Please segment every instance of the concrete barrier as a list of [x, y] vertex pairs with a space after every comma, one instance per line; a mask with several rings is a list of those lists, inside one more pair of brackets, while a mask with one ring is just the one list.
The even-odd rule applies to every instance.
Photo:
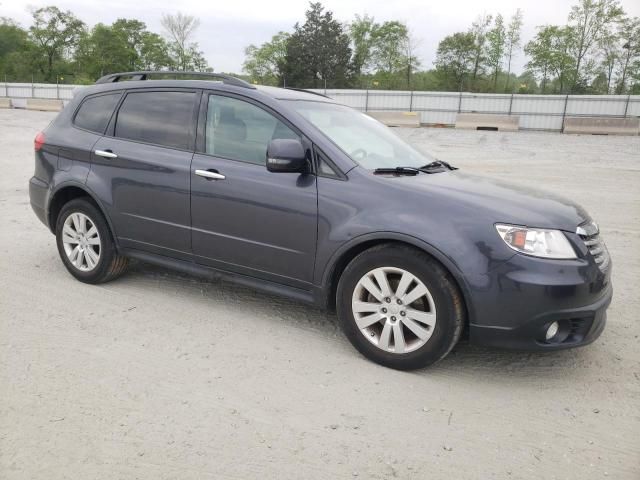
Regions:
[[12, 107], [11, 103], [11, 99], [7, 97], [0, 97], [0, 108], [10, 108]]
[[456, 119], [455, 128], [478, 130], [514, 131], [518, 131], [519, 127], [519, 116], [494, 114], [459, 113], [458, 112]]
[[388, 126], [397, 127], [420, 127], [420, 115], [416, 112], [407, 112], [385, 111], [369, 111], [367, 114]]
[[47, 99], [27, 99], [26, 104], [26, 110], [52, 111], [58, 112], [63, 109], [63, 100]]
[[565, 118], [563, 133], [572, 134], [589, 134], [612, 135], [640, 135], [640, 117], [623, 118], [593, 117], [569, 117]]

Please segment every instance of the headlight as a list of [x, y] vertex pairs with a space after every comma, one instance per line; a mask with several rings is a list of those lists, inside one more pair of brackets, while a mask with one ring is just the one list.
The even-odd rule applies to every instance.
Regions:
[[521, 253], [537, 257], [559, 259], [572, 259], [577, 258], [574, 250], [565, 235], [560, 230], [551, 230], [501, 224], [495, 224], [496, 228], [499, 235], [509, 247]]

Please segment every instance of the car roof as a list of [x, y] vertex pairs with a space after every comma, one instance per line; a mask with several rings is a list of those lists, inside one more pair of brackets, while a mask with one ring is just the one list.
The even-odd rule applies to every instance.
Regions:
[[336, 103], [333, 99], [326, 97], [322, 94], [298, 89], [293, 89], [259, 85], [255, 85], [256, 88], [250, 88], [226, 84], [220, 81], [202, 80], [182, 80], [166, 79], [164, 80], [135, 80], [96, 84], [81, 88], [78, 93], [82, 92], [82, 96], [103, 92], [115, 90], [129, 90], [141, 88], [194, 88], [238, 93], [249, 97], [258, 98], [262, 95], [278, 100], [303, 100], [328, 103]]

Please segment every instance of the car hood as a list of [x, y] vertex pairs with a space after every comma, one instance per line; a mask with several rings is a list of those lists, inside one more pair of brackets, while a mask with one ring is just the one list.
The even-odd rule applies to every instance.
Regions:
[[466, 206], [472, 209], [470, 214], [487, 216], [492, 223], [498, 222], [535, 227], [557, 229], [574, 232], [577, 226], [591, 219], [586, 211], [573, 201], [544, 191], [486, 177], [469, 174], [458, 171], [387, 178], [399, 182], [405, 190], [413, 190], [429, 196], [433, 203], [446, 209], [447, 203], [455, 202], [457, 207]]

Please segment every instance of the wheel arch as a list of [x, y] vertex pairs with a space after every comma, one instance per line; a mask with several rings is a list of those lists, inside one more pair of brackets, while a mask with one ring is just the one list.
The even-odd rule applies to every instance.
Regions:
[[79, 198], [86, 197], [95, 205], [105, 218], [114, 242], [118, 248], [117, 239], [111, 220], [107, 214], [101, 203], [97, 198], [95, 194], [83, 184], [75, 182], [66, 182], [57, 187], [51, 194], [47, 216], [48, 225], [51, 232], [55, 234], [57, 218], [64, 205], [70, 201]]
[[463, 298], [466, 314], [466, 324], [471, 321], [472, 312], [469, 287], [462, 273], [452, 260], [439, 250], [428, 243], [412, 236], [391, 232], [380, 232], [356, 237], [336, 251], [329, 261], [322, 278], [322, 289], [325, 295], [324, 306], [331, 311], [335, 311], [335, 302], [338, 283], [342, 273], [351, 260], [364, 251], [382, 244], [396, 244], [405, 245], [421, 251], [429, 255], [441, 264], [444, 269], [452, 276]]

